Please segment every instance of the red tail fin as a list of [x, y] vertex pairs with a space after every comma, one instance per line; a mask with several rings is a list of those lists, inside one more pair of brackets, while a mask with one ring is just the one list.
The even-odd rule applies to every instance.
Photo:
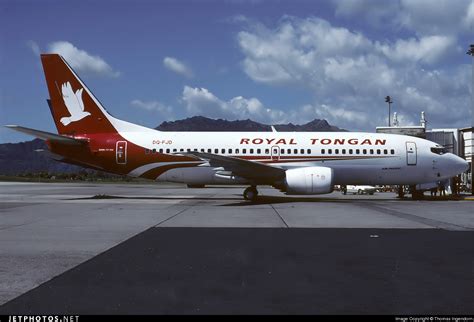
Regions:
[[91, 133], [115, 133], [116, 131], [110, 121], [111, 117], [82, 81], [73, 70], [59, 54], [42, 54], [41, 58], [50, 97], [50, 108], [59, 134], [71, 134], [73, 135]]

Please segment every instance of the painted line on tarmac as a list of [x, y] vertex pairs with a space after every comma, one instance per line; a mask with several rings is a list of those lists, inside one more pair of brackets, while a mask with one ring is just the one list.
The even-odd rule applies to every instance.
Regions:
[[274, 207], [271, 203], [270, 205], [271, 207], [283, 223], [286, 227], [286, 228], [290, 228], [286, 221], [283, 218], [280, 214]]
[[402, 212], [396, 210], [390, 209], [377, 205], [370, 203], [365, 202], [361, 202], [356, 205], [369, 209], [381, 212], [382, 213], [394, 216], [399, 218], [408, 220], [416, 222], [437, 228], [452, 231], [473, 231], [474, 229], [450, 223], [440, 221]]

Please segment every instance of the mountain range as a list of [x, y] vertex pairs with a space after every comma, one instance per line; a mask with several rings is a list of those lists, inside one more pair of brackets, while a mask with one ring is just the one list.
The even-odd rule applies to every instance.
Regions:
[[[58, 173], [76, 173], [84, 169], [80, 167], [55, 161], [43, 154], [35, 150], [47, 150], [47, 147], [43, 140], [37, 139], [33, 140], [19, 143], [12, 143], [0, 144], [0, 175], [18, 175], [29, 173], [47, 172], [51, 174]], [[245, 131], [266, 132], [271, 131], [271, 126], [253, 121], [249, 119], [245, 120], [228, 121], [221, 119], [212, 119], [200, 116], [197, 116], [170, 122], [164, 122], [155, 129], [162, 131]], [[346, 131], [330, 124], [325, 120], [316, 119], [303, 125], [285, 124], [278, 124], [274, 125], [275, 129], [282, 132], [310, 132], [333, 131]]]

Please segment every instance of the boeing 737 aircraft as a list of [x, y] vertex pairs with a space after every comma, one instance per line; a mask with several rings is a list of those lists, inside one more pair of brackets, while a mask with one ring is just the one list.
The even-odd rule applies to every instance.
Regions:
[[445, 152], [443, 147], [433, 142], [419, 138], [401, 135], [348, 132], [163, 132], [120, 120], [111, 116], [63, 58], [57, 54], [43, 54], [41, 58], [50, 97], [48, 103], [59, 134], [55, 134], [14, 125], [7, 125], [12, 129], [45, 139], [51, 154], [56, 160], [112, 173], [191, 185], [222, 184], [244, 184], [250, 186], [242, 193], [245, 200], [256, 200], [258, 193], [256, 186], [269, 184], [287, 194], [302, 195], [326, 194], [332, 192], [334, 185], [362, 184], [381, 185], [413, 185], [434, 182], [450, 178], [468, 170], [468, 163], [455, 155]]

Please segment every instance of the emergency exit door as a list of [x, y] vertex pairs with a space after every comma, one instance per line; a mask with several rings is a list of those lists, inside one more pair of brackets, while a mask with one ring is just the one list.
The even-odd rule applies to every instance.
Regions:
[[126, 164], [127, 160], [127, 142], [125, 141], [117, 141], [116, 146], [116, 163], [119, 164]]
[[406, 147], [407, 161], [407, 165], [416, 165], [417, 163], [417, 152], [416, 143], [412, 142], [406, 142]]

